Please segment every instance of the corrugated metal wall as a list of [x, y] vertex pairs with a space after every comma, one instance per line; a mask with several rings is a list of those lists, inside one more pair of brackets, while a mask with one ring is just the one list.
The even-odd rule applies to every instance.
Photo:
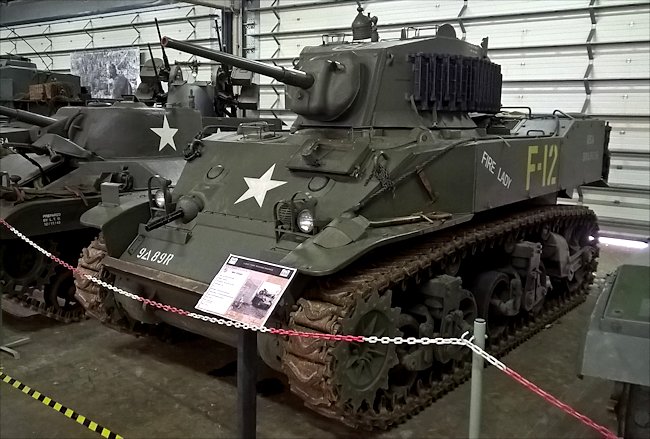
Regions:
[[[181, 3], [176, 5], [170, 5], [142, 8], [105, 14], [12, 26], [11, 25], [0, 27], [0, 52], [22, 55], [28, 57], [42, 69], [48, 69], [55, 72], [69, 72], [71, 52], [116, 48], [139, 47], [141, 55], [141, 63], [150, 58], [146, 43], [150, 43], [155, 57], [162, 58], [154, 18], [158, 19], [162, 34], [181, 40], [195, 40], [199, 43], [211, 47], [217, 48], [215, 20], [220, 20], [221, 15], [218, 9]], [[200, 64], [197, 80], [210, 80], [212, 62], [198, 57]], [[188, 54], [173, 50], [167, 50], [167, 55], [171, 63], [175, 61], [190, 61], [196, 58]]]
[[[459, 36], [478, 45], [483, 37], [489, 37], [489, 58], [501, 65], [504, 78], [502, 102], [504, 106], [530, 106], [535, 113], [551, 112], [556, 109], [566, 112], [582, 112], [607, 119], [613, 127], [610, 145], [612, 160], [610, 179], [611, 189], [584, 188], [584, 202], [594, 209], [601, 219], [601, 227], [613, 234], [629, 233], [648, 238], [650, 221], [650, 3], [646, 0], [546, 0], [542, 1], [422, 0], [363, 1], [366, 12], [379, 17], [379, 31], [381, 39], [398, 38], [403, 27], [411, 34], [430, 35], [435, 33], [435, 24], [452, 23]], [[351, 32], [349, 27], [357, 13], [355, 1], [271, 0], [247, 1], [245, 53], [248, 57], [288, 66], [305, 46], [321, 44], [321, 34]], [[296, 118], [284, 109], [284, 86], [267, 78], [260, 78], [260, 115], [276, 115], [290, 124]]]

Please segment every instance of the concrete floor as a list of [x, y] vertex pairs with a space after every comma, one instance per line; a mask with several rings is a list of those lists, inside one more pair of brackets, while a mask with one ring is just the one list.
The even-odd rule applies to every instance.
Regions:
[[[236, 350], [199, 337], [190, 337], [169, 343], [151, 337], [139, 338], [113, 331], [92, 320], [66, 325], [38, 316], [20, 319], [3, 314], [2, 340], [6, 342], [25, 336], [31, 337], [31, 342], [18, 348], [23, 357], [17, 361], [4, 353], [1, 358], [2, 371], [126, 438], [225, 438], [237, 436], [235, 376], [215, 377], [208, 373], [236, 359]], [[615, 431], [615, 417], [607, 408], [611, 384], [592, 378], [577, 379], [578, 353], [597, 294], [592, 292], [586, 302], [504, 358], [506, 364], [595, 421]], [[258, 397], [258, 436], [262, 438], [337, 438], [341, 437], [402, 438], [467, 437], [470, 386], [467, 382], [404, 424], [387, 431], [368, 433], [355, 431], [305, 409], [299, 400], [285, 386], [284, 390], [273, 395]], [[482, 438], [594, 438], [597, 433], [525, 389], [494, 368], [487, 368], [484, 377]], [[97, 438], [96, 434], [7, 385], [0, 382], [0, 438]], [[632, 252], [606, 247], [601, 250], [599, 273], [609, 272]], [[260, 378], [280, 376], [266, 368], [260, 367]]]

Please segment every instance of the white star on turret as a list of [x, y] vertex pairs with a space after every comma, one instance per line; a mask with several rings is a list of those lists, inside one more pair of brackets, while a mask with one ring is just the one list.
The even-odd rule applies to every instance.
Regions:
[[170, 128], [168, 121], [165, 113], [162, 128], [149, 128], [153, 131], [160, 137], [159, 150], [160, 152], [168, 143], [175, 151], [176, 149], [174, 140], [174, 136], [179, 129], [174, 128]]
[[274, 163], [260, 178], [253, 178], [243, 177], [249, 189], [233, 204], [237, 204], [250, 198], [255, 198], [259, 206], [262, 207], [265, 197], [267, 192], [271, 190], [288, 183], [285, 181], [272, 180], [272, 175], [274, 171], [275, 165]]

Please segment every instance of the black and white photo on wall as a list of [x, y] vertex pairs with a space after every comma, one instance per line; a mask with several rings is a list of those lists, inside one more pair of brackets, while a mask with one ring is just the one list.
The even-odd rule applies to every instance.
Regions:
[[70, 56], [71, 73], [81, 78], [81, 83], [90, 88], [92, 98], [100, 98], [119, 99], [124, 95], [134, 94], [139, 82], [140, 59], [139, 48], [124, 48], [106, 50], [73, 52]]

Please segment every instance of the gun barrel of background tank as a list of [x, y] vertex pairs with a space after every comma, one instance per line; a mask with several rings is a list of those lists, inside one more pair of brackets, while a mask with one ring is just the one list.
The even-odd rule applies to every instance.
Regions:
[[56, 119], [35, 113], [27, 111], [12, 108], [4, 106], [0, 106], [0, 114], [13, 119], [42, 127], [50, 125], [58, 121]]
[[311, 74], [298, 70], [271, 65], [261, 62], [255, 60], [251, 60], [223, 52], [207, 48], [184, 41], [180, 41], [164, 36], [160, 41], [163, 46], [189, 53], [191, 54], [227, 64], [267, 76], [289, 85], [295, 86], [306, 89], [312, 86], [314, 79]]

